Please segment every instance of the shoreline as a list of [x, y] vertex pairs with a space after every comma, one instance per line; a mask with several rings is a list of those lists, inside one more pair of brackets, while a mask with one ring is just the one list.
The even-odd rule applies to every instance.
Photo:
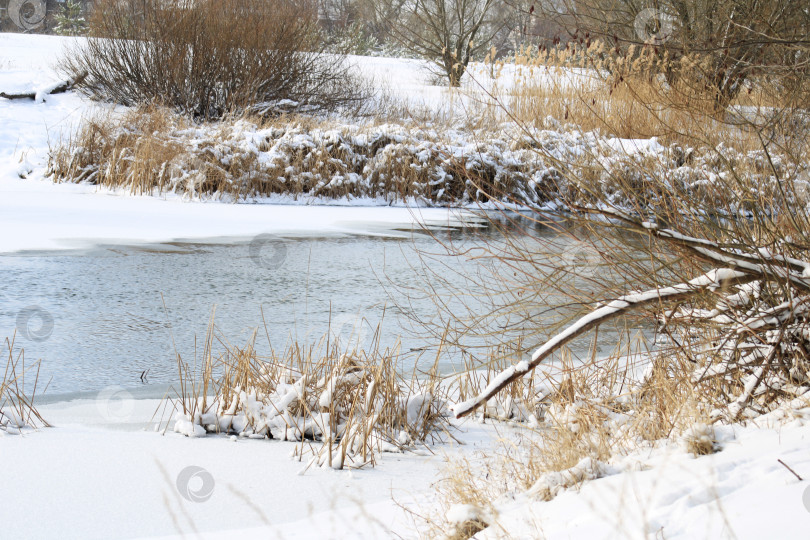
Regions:
[[30, 251], [58, 251], [68, 249], [85, 249], [107, 245], [165, 244], [175, 242], [220, 242], [230, 239], [245, 242], [260, 234], [296, 237], [315, 237], [339, 235], [405, 236], [401, 229], [437, 228], [457, 228], [469, 223], [473, 217], [468, 211], [445, 208], [423, 208], [376, 206], [327, 206], [275, 204], [270, 203], [254, 204], [184, 201], [179, 197], [132, 196], [118, 194], [87, 185], [65, 184], [52, 184], [46, 180], [19, 179], [0, 179], [0, 228], [13, 232], [0, 238], [0, 255]]

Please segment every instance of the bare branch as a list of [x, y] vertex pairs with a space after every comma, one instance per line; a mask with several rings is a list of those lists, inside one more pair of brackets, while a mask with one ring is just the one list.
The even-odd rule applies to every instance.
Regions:
[[712, 270], [688, 282], [664, 288], [629, 294], [612, 301], [581, 318], [535, 351], [530, 362], [523, 361], [503, 371], [476, 397], [452, 407], [455, 416], [459, 418], [468, 415], [516, 379], [520, 378], [536, 367], [547, 357], [577, 337], [598, 326], [629, 311], [634, 310], [653, 304], [668, 301], [676, 301], [695, 296], [709, 290], [718, 289], [753, 281], [757, 278], [746, 273], [726, 268]]

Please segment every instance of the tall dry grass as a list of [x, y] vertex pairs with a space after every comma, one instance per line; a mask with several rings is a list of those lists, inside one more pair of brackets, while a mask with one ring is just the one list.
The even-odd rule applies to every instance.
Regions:
[[[471, 538], [478, 531], [497, 524], [499, 508], [521, 494], [536, 500], [551, 500], [566, 490], [577, 489], [587, 482], [618, 471], [614, 464], [625, 457], [669, 443], [679, 444], [684, 451], [699, 456], [721, 451], [722, 447], [710, 426], [713, 401], [722, 399], [722, 393], [716, 390], [709, 395], [690, 382], [691, 364], [685, 356], [672, 355], [670, 363], [649, 362], [654, 355], [644, 344], [622, 345], [605, 357], [583, 362], [576, 359], [569, 351], [563, 350], [559, 362], [538, 369], [500, 394], [477, 413], [477, 419], [493, 419], [498, 439], [493, 448], [448, 460], [440, 480], [436, 484], [436, 502], [430, 509], [413, 510], [424, 538]], [[520, 404], [508, 418], [491, 413], [514, 403]], [[460, 509], [468, 513], [468, 520], [457, 521]], [[529, 418], [517, 413], [522, 409], [532, 411]], [[486, 383], [482, 380], [477, 386], [480, 391]], [[487, 369], [480, 369], [479, 376], [485, 375]], [[499, 531], [506, 538], [510, 531]]]
[[5, 342], [6, 354], [6, 364], [0, 384], [0, 430], [8, 434], [18, 434], [27, 427], [49, 427], [48, 423], [41, 417], [34, 404], [38, 389], [40, 363], [38, 361], [26, 366], [24, 350], [15, 351], [15, 335], [10, 339], [6, 338]]
[[440, 133], [408, 124], [370, 124], [362, 127], [299, 116], [286, 116], [266, 121], [255, 117], [237, 118], [206, 124], [194, 124], [164, 108], [153, 106], [128, 111], [122, 116], [97, 117], [86, 121], [75, 136], [50, 152], [49, 174], [57, 181], [84, 182], [138, 194], [174, 192], [192, 197], [218, 197], [236, 200], [280, 194], [289, 198], [336, 199], [369, 198], [388, 203], [410, 203], [452, 205], [486, 200], [507, 195], [540, 204], [539, 192], [531, 183], [538, 172], [532, 160], [521, 162], [516, 154], [529, 156], [530, 152], [509, 149], [507, 140], [471, 147], [465, 136], [445, 137]]
[[[756, 150], [761, 147], [756, 132], [760, 129], [779, 129], [778, 117], [772, 116], [772, 109], [807, 94], [801, 85], [784, 83], [765, 76], [749, 78], [743, 90], [721, 110], [717, 110], [715, 96], [700, 83], [700, 73], [706, 70], [705, 59], [687, 56], [676, 60], [650, 46], [633, 45], [619, 55], [600, 40], [580, 45], [572, 43], [563, 48], [524, 49], [515, 55], [513, 64], [497, 63], [494, 69], [503, 77], [515, 77], [515, 85], [498, 100], [506, 113], [523, 125], [552, 129], [560, 125], [585, 133], [594, 131], [620, 138], [645, 139], [656, 137], [666, 144], [674, 143], [696, 147], [706, 145], [714, 146], [722, 142], [740, 151]], [[662, 74], [677, 68], [682, 76], [670, 81]], [[741, 112], [753, 110], [754, 124], [750, 115]]]

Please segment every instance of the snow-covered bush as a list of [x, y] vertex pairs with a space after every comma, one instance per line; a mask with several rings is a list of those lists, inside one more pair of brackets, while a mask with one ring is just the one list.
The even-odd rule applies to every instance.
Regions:
[[682, 443], [686, 450], [697, 456], [710, 454], [716, 452], [720, 447], [715, 434], [713, 427], [705, 423], [697, 423], [692, 426], [683, 433], [681, 437]]
[[[225, 197], [240, 199], [277, 194], [298, 198], [349, 199], [359, 198], [376, 199], [387, 204], [412, 202], [443, 205], [517, 199], [535, 206], [546, 201], [543, 191], [555, 181], [554, 171], [537, 165], [531, 149], [513, 148], [507, 135], [484, 144], [473, 143], [465, 133], [452, 131], [441, 134], [402, 124], [386, 124], [361, 128], [347, 124], [319, 123], [305, 128], [302, 122], [280, 122], [262, 125], [246, 120], [194, 125], [164, 109], [152, 107], [131, 112], [124, 118], [100, 119], [86, 123], [72, 143], [51, 153], [50, 169], [56, 180], [86, 182], [129, 190], [134, 193], [175, 192], [194, 197]], [[548, 138], [566, 137], [548, 132]]]

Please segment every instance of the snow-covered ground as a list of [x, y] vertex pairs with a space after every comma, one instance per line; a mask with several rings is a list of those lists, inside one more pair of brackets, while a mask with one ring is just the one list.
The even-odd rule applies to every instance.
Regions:
[[[158, 405], [158, 400], [115, 401], [79, 400], [43, 406], [41, 412], [58, 426], [19, 436], [0, 436], [0, 461], [5, 471], [0, 489], [0, 538], [55, 538], [97, 539], [148, 537], [262, 538], [388, 538], [393, 530], [406, 534], [414, 529], [407, 514], [397, 506], [431, 498], [431, 485], [444, 461], [443, 450], [435, 455], [387, 455], [381, 468], [351, 471], [311, 468], [304, 473], [305, 464], [289, 458], [295, 444], [244, 439], [235, 442], [226, 436], [191, 439], [170, 432], [163, 436], [144, 428]], [[466, 436], [470, 442], [491, 444], [492, 430], [477, 427]], [[202, 472], [178, 488], [183, 469], [199, 466]]]
[[[417, 538], [417, 520], [405, 507], [422, 516], [437, 512], [435, 486], [449, 464], [465, 458], [474, 468], [494, 459], [493, 448], [516, 433], [513, 428], [467, 420], [453, 434], [465, 445], [449, 444], [414, 453], [384, 454], [378, 467], [352, 471], [310, 467], [290, 457], [296, 443], [211, 436], [194, 440], [172, 433], [156, 434], [149, 423], [159, 400], [82, 400], [44, 405], [39, 411], [57, 427], [25, 432], [22, 436], [0, 436], [0, 461], [5, 466], [0, 490], [0, 536], [4, 538], [143, 538]], [[804, 479], [810, 477], [810, 415], [805, 408], [796, 420], [720, 428], [721, 452], [696, 458], [676, 444], [632, 454], [601, 468], [600, 477], [563, 491], [547, 503], [527, 493], [510, 493], [494, 504], [499, 513], [497, 524], [475, 538], [703, 538], [805, 538], [810, 522], [810, 481], [801, 480], [776, 460], [781, 460]]]
[[[171, 432], [155, 434], [149, 421], [159, 402], [152, 399], [127, 400], [111, 414], [109, 399], [97, 398], [44, 404], [39, 411], [54, 427], [10, 435], [0, 429], [0, 538], [121, 538], [144, 537], [263, 538], [379, 538], [419, 536], [413, 521], [401, 505], [427, 513], [435, 503], [435, 486], [446, 462], [465, 456], [474, 463], [490, 457], [504, 429], [467, 420], [456, 435], [465, 444], [435, 447], [429, 452], [384, 455], [377, 468], [351, 471], [311, 468], [302, 474], [303, 464], [289, 457], [295, 444], [214, 436], [192, 440]], [[695, 459], [676, 444], [613, 462], [600, 476], [545, 503], [520, 492], [497, 502], [498, 526], [479, 534], [480, 538], [763, 538], [805, 538], [810, 524], [810, 482], [798, 478], [776, 460], [780, 459], [804, 479], [810, 478], [810, 429], [802, 412], [796, 420], [722, 429], [723, 451]], [[413, 224], [418, 218], [441, 226], [458, 218], [441, 209], [287, 206], [275, 204], [236, 205], [214, 202], [190, 202], [171, 197], [134, 197], [82, 185], [53, 185], [45, 176], [48, 148], [70, 134], [98, 106], [71, 93], [47, 98], [45, 103], [0, 100], [0, 252], [83, 247], [93, 243], [140, 242], [250, 236], [265, 232], [303, 233], [360, 232], [375, 234]], [[36, 89], [58, 80], [52, 66], [67, 39], [43, 36], [0, 34], [0, 91]], [[421, 61], [356, 58], [361, 68], [396, 92], [429, 107], [457, 98], [433, 84]]]
[[[541, 502], [524, 493], [497, 505], [499, 512], [498, 525], [476, 537], [481, 539], [508, 538], [680, 538], [685, 539], [754, 538], [805, 538], [810, 524], [810, 427], [805, 416], [779, 426], [770, 425], [763, 418], [759, 425], [722, 427], [717, 434], [723, 448], [719, 453], [696, 458], [676, 444], [631, 455], [602, 471], [604, 477], [583, 483], [581, 489], [567, 490], [548, 502]], [[780, 459], [802, 477], [801, 481], [781, 463]]]
[[321, 206], [266, 204], [236, 204], [184, 201], [177, 197], [141, 197], [101, 190], [93, 186], [69, 184], [53, 184], [47, 179], [36, 178], [22, 179], [7, 174], [0, 178], [0, 230], [6, 231], [0, 238], [0, 252], [81, 248], [99, 245], [233, 238], [249, 238], [262, 233], [270, 233], [320, 236], [332, 233], [385, 234], [397, 229], [408, 228], [423, 224], [430, 226], [454, 226], [465, 220], [464, 216], [444, 209], [393, 208], [362, 206]]

